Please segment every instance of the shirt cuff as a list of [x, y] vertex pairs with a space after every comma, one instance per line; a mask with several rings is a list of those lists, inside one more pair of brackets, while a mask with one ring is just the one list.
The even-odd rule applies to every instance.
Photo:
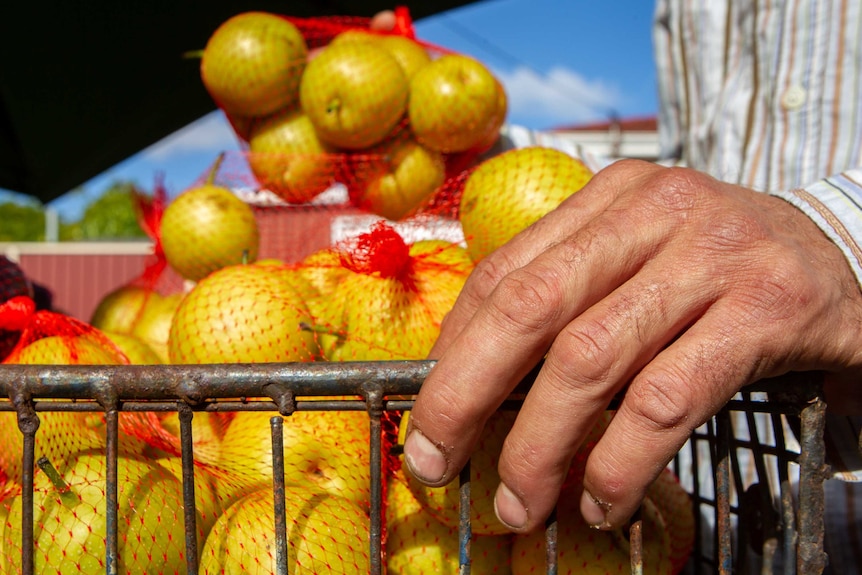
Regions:
[[771, 195], [782, 198], [798, 208], [811, 218], [821, 229], [843, 252], [857, 279], [858, 284], [862, 287], [862, 219], [862, 169], [854, 169], [819, 181], [803, 188], [770, 192]]

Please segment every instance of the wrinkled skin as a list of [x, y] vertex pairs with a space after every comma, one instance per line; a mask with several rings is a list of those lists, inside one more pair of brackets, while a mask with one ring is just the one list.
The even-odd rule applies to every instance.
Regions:
[[456, 478], [488, 416], [542, 357], [546, 360], [506, 441], [499, 465], [502, 483], [495, 500], [498, 517], [515, 532], [527, 532], [541, 525], [553, 508], [572, 454], [615, 394], [628, 386], [618, 413], [588, 459], [580, 511], [591, 525], [608, 528], [622, 525], [636, 509], [646, 489], [685, 442], [691, 431], [712, 416], [745, 384], [796, 370], [826, 370], [828, 402], [858, 412], [862, 346], [862, 293], [843, 254], [807, 216], [784, 200], [718, 181], [699, 172], [626, 159], [600, 171], [584, 189], [478, 264], [445, 323], [430, 356], [439, 360], [423, 386], [412, 412], [405, 452], [410, 470], [429, 485], [442, 485]]

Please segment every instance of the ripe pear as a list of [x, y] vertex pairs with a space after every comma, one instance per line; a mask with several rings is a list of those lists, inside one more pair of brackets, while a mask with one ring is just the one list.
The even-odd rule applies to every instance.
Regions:
[[[473, 534], [490, 535], [504, 535], [511, 532], [497, 519], [494, 508], [494, 498], [500, 479], [497, 469], [500, 453], [506, 436], [513, 425], [518, 412], [512, 411], [499, 411], [490, 417], [481, 435], [471, 459], [471, 524]], [[408, 473], [406, 477], [406, 484], [421, 506], [441, 523], [452, 529], [458, 530], [460, 494], [457, 480], [441, 487], [427, 487]], [[403, 437], [410, 414], [406, 412], [400, 423], [400, 433]]]
[[[104, 570], [106, 523], [106, 462], [102, 452], [86, 452], [80, 454], [66, 466], [60, 466], [50, 475], [40, 469], [34, 474], [34, 554], [35, 572], [42, 574], [97, 573]], [[183, 504], [181, 484], [173, 475], [159, 465], [137, 458], [122, 456], [118, 459], [118, 573], [141, 574], [153, 572], [185, 572], [185, 544], [183, 522]], [[22, 496], [11, 498], [6, 524], [0, 526], [2, 533], [1, 539], [7, 546], [7, 567], [10, 573], [21, 573], [21, 549]]]
[[[416, 499], [406, 482], [403, 472], [398, 471], [388, 482], [386, 513], [386, 523], [387, 533], [386, 544], [388, 572], [403, 575], [458, 575], [460, 571], [459, 531], [457, 526], [453, 527], [440, 522]], [[471, 572], [503, 575], [511, 573], [511, 535], [479, 535], [474, 532], [471, 541]]]
[[133, 335], [108, 332], [104, 332], [106, 335], [128, 359], [129, 364], [136, 365], [144, 365], [161, 364], [163, 361], [153, 348], [140, 338]]
[[[47, 411], [38, 413], [40, 424], [36, 437], [35, 455], [37, 459], [45, 455], [58, 465], [62, 465], [77, 452], [88, 449], [101, 449], [106, 445], [101, 413], [91, 413], [60, 411], [54, 412]], [[125, 363], [127, 358], [103, 336], [95, 330], [91, 334], [79, 335], [57, 335], [37, 339], [8, 358], [7, 363], [37, 365], [116, 365]], [[7, 477], [19, 481], [22, 473], [23, 435], [19, 430], [16, 412], [0, 412], [0, 428], [7, 431], [0, 434], [0, 469]], [[139, 444], [123, 437], [120, 445], [122, 449], [138, 450]]]
[[336, 310], [342, 310], [340, 325], [343, 336], [329, 359], [339, 361], [401, 359], [424, 359], [438, 337], [441, 322], [453, 305], [472, 268], [472, 263], [465, 250], [456, 244], [438, 240], [422, 240], [408, 246], [392, 227], [379, 225], [368, 234], [359, 237], [359, 243], [348, 256], [346, 266], [352, 271], [340, 281], [331, 299]]
[[308, 49], [302, 33], [292, 22], [281, 16], [264, 12], [246, 12], [233, 16], [221, 24], [210, 37], [203, 52], [201, 63], [201, 75], [203, 83], [214, 101], [228, 113], [242, 117], [257, 117], [264, 116], [291, 105], [297, 101], [299, 83], [307, 61]]
[[666, 524], [667, 530], [671, 535], [670, 546], [670, 558], [673, 574], [681, 573], [686, 565], [693, 550], [695, 539], [695, 516], [691, 496], [682, 486], [673, 472], [666, 468], [647, 490], [646, 496], [654, 503]]
[[[286, 512], [288, 572], [292, 575], [310, 575], [324, 573], [360, 574], [370, 572], [369, 546], [370, 521], [364, 510], [348, 500], [323, 492], [301, 487], [291, 486], [286, 488], [285, 499]], [[227, 575], [268, 575], [277, 572], [276, 560], [277, 556], [273, 514], [274, 502], [272, 486], [249, 493], [231, 506], [220, 516], [203, 545], [200, 555], [200, 572]]]
[[409, 98], [407, 109], [411, 129], [419, 142], [433, 149], [446, 153], [462, 152], [476, 148], [486, 140], [490, 131], [499, 129], [505, 116], [505, 111], [501, 114], [501, 103], [505, 104], [505, 99], [500, 99], [501, 85], [488, 68], [478, 60], [462, 54], [445, 54], [418, 70], [410, 81]]
[[185, 295], [181, 293], [173, 293], [166, 295], [158, 295], [148, 300], [132, 330], [131, 334], [144, 342], [156, 353], [162, 363], [169, 363], [168, 342], [173, 316]]
[[466, 179], [460, 204], [459, 216], [470, 256], [477, 262], [556, 207], [565, 199], [582, 188], [592, 178], [592, 172], [579, 160], [561, 151], [551, 148], [534, 146], [507, 151], [483, 161]]
[[101, 297], [90, 318], [91, 325], [106, 332], [122, 334], [130, 334], [142, 311], [149, 299], [159, 295], [155, 290], [131, 283], [118, 287]]
[[326, 46], [308, 63], [300, 85], [300, 101], [302, 110], [308, 115], [320, 139], [334, 146], [350, 150], [363, 149], [383, 141], [394, 129], [403, 118], [407, 104], [409, 84], [402, 68], [389, 52], [373, 43], [359, 42], [345, 42]]
[[411, 134], [404, 132], [369, 150], [369, 154], [380, 157], [380, 170], [362, 183], [356, 202], [360, 207], [390, 220], [401, 220], [415, 211], [444, 183], [446, 176], [446, 166], [443, 154], [419, 144]]
[[333, 184], [338, 170], [339, 157], [334, 148], [320, 140], [308, 116], [300, 110], [291, 107], [260, 121], [252, 128], [249, 139], [249, 166], [260, 184], [289, 203], [299, 204], [309, 202]]
[[[194, 465], [194, 479], [198, 537], [201, 542], [205, 540], [215, 522], [224, 510], [222, 503], [217, 494], [216, 485], [218, 478], [206, 465]], [[180, 456], [166, 456], [151, 460], [172, 474], [178, 481], [183, 482], [182, 467], [182, 460]]]
[[244, 262], [250, 263], [256, 260], [260, 241], [258, 225], [252, 208], [227, 188], [210, 183], [206, 183], [183, 192], [167, 205], [161, 221], [161, 235], [165, 256], [170, 266], [183, 278], [193, 281], [199, 281], [217, 269]]
[[[299, 411], [284, 419], [283, 429], [285, 480], [287, 484], [320, 490], [349, 500], [366, 511], [370, 504], [370, 477], [369, 418], [365, 411]], [[272, 485], [272, 438], [270, 422], [271, 413], [238, 412], [228, 426], [221, 443], [220, 457], [214, 471], [219, 477], [216, 489], [222, 502], [228, 503], [251, 490]]]
[[168, 346], [171, 363], [243, 363], [309, 361], [318, 353], [314, 334], [302, 328], [311, 323], [311, 318], [306, 304], [277, 267], [237, 264], [217, 270], [196, 284], [186, 295], [175, 312], [170, 331]]
[[[631, 568], [630, 548], [627, 531], [622, 529], [607, 531], [594, 529], [583, 520], [578, 507], [580, 497], [571, 497], [561, 500], [557, 510], [558, 548], [558, 563], [557, 568], [559, 573], [580, 573], [592, 575], [604, 575], [608, 573], [628, 573]], [[647, 499], [642, 507], [643, 571], [644, 575], [671, 575], [672, 569], [669, 555], [672, 536], [655, 505]], [[516, 535], [512, 548], [512, 575], [524, 575], [544, 572], [546, 563], [545, 534], [541, 529], [526, 535]]]
[[401, 67], [409, 81], [419, 69], [431, 62], [432, 58], [426, 49], [418, 42], [405, 36], [394, 34], [378, 34], [356, 29], [351, 29], [340, 33], [332, 39], [329, 45], [337, 44], [345, 42], [366, 42], [375, 43], [386, 50], [394, 57]]

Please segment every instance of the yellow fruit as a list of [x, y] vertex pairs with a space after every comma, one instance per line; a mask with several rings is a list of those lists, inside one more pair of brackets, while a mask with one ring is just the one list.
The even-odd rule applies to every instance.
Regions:
[[467, 249], [474, 261], [478, 261], [555, 208], [565, 199], [582, 188], [592, 178], [592, 172], [580, 161], [556, 149], [536, 146], [507, 151], [484, 161], [467, 177], [461, 199], [459, 216], [467, 244]]
[[[504, 535], [511, 532], [497, 519], [494, 509], [494, 498], [500, 479], [497, 469], [500, 453], [506, 436], [511, 429], [517, 415], [516, 411], [498, 411], [487, 421], [471, 460], [471, 524], [473, 533], [484, 535]], [[443, 487], [428, 487], [418, 481], [411, 475], [407, 473], [406, 484], [424, 509], [439, 521], [450, 528], [457, 530], [459, 523], [459, 485], [457, 480]], [[401, 422], [400, 432], [403, 436], [410, 415], [407, 411]]]
[[260, 241], [257, 222], [252, 208], [227, 188], [210, 184], [205, 184], [185, 191], [168, 204], [161, 221], [161, 235], [165, 256], [170, 266], [182, 277], [194, 281], [199, 281], [213, 271], [227, 266], [256, 260]]
[[[388, 572], [403, 575], [459, 575], [460, 569], [459, 528], [441, 523], [420, 504], [406, 484], [403, 473], [399, 472], [388, 481], [386, 515], [387, 538], [386, 543]], [[487, 536], [474, 534], [471, 540], [471, 572], [486, 574], [511, 574], [511, 547], [512, 537], [508, 535]]]
[[434, 240], [416, 242], [409, 247], [391, 226], [378, 225], [370, 233], [360, 237], [360, 243], [348, 257], [347, 268], [352, 271], [342, 279], [331, 299], [331, 305], [342, 311], [341, 320], [335, 323], [344, 334], [330, 358], [337, 361], [403, 359], [424, 359], [437, 339], [442, 319], [452, 307], [473, 266], [464, 249], [455, 244]]
[[145, 342], [137, 336], [125, 334], [108, 332], [104, 332], [105, 334], [128, 359], [130, 364], [135, 365], [142, 365], [159, 364], [163, 362], [159, 355]]
[[400, 65], [409, 81], [418, 70], [431, 62], [431, 57], [425, 48], [417, 42], [404, 36], [393, 34], [377, 34], [354, 29], [340, 33], [331, 41], [330, 45], [346, 42], [368, 42], [375, 43], [389, 52]]
[[[561, 575], [569, 574], [602, 575], [609, 573], [628, 573], [631, 569], [630, 549], [627, 532], [620, 529], [613, 531], [603, 531], [592, 528], [581, 517], [578, 507], [579, 496], [561, 500], [557, 513], [558, 545], [558, 561], [557, 572]], [[648, 575], [670, 575], [672, 567], [669, 557], [670, 543], [672, 536], [654, 504], [647, 499], [642, 508], [643, 529], [643, 574]], [[533, 575], [546, 572], [545, 532], [540, 529], [529, 534], [516, 536], [512, 549], [512, 575]]]
[[175, 312], [170, 331], [168, 348], [171, 363], [242, 363], [308, 361], [318, 353], [314, 334], [302, 329], [302, 325], [311, 323], [311, 318], [307, 306], [295, 289], [285, 280], [279, 268], [273, 266], [241, 265], [227, 267], [214, 272], [199, 282], [184, 298]]
[[258, 182], [264, 187], [290, 203], [306, 203], [330, 187], [334, 182], [339, 159], [333, 147], [320, 141], [308, 116], [299, 109], [287, 109], [261, 121], [252, 128], [249, 139], [249, 164]]
[[300, 99], [302, 110], [308, 115], [320, 139], [334, 146], [351, 150], [363, 149], [383, 141], [400, 122], [406, 109], [408, 93], [408, 81], [398, 62], [383, 48], [371, 43], [359, 42], [346, 42], [327, 46], [307, 65], [300, 87]]
[[[59, 467], [76, 453], [88, 449], [102, 449], [105, 444], [104, 430], [101, 424], [102, 415], [98, 413], [64, 412], [39, 412], [40, 425], [36, 435], [35, 458], [46, 456]], [[77, 336], [65, 335], [51, 336], [36, 340], [8, 359], [8, 363], [36, 365], [115, 365], [125, 363], [125, 358], [96, 330], [91, 334]], [[22, 470], [23, 452], [23, 436], [19, 430], [16, 412], [0, 412], [0, 427], [5, 433], [0, 433], [0, 469], [8, 477], [20, 482]], [[124, 439], [120, 446], [124, 448], [128, 445]]]
[[216, 103], [229, 113], [239, 116], [252, 117], [268, 115], [297, 101], [299, 82], [306, 65], [307, 47], [302, 34], [294, 24], [280, 16], [263, 12], [246, 12], [232, 17], [220, 25], [208, 40], [201, 62], [201, 77], [206, 88]]
[[[34, 572], [42, 574], [99, 573], [105, 570], [106, 496], [105, 490], [107, 466], [103, 450], [80, 453], [68, 466], [55, 465], [61, 477], [54, 483], [41, 469], [34, 474]], [[182, 490], [180, 482], [161, 466], [138, 458], [120, 457], [117, 462], [118, 553], [116, 559], [116, 573], [140, 575], [156, 572], [173, 573], [186, 572]], [[22, 573], [20, 548], [23, 500], [19, 495], [8, 501], [9, 506], [7, 522], [0, 526], [0, 540], [13, 547], [2, 567], [4, 573]]]
[[143, 308], [152, 295], [159, 295], [154, 290], [133, 284], [126, 284], [115, 289], [102, 297], [98, 303], [90, 318], [90, 324], [95, 327], [104, 331], [122, 334], [130, 334]]
[[381, 171], [363, 183], [362, 189], [357, 198], [358, 206], [390, 220], [399, 220], [409, 215], [422, 205], [444, 182], [446, 174], [445, 160], [442, 153], [423, 146], [407, 133], [394, 137], [368, 152], [375, 156], [380, 156]]
[[[323, 492], [292, 486], [286, 489], [285, 500], [286, 511], [288, 571], [291, 575], [340, 574], [357, 574], [370, 572], [369, 550], [370, 522], [364, 511], [349, 500]], [[274, 501], [272, 486], [248, 494], [230, 507], [220, 516], [203, 545], [200, 554], [200, 572], [225, 575], [270, 575], [277, 572], [276, 560], [277, 556], [273, 516]]]
[[670, 469], [665, 469], [648, 489], [646, 496], [654, 503], [666, 524], [671, 537], [670, 559], [672, 564], [674, 574], [682, 572], [693, 550], [696, 530], [695, 525], [696, 520], [691, 498]]
[[462, 54], [446, 54], [436, 59], [416, 72], [410, 82], [408, 113], [411, 129], [419, 142], [428, 147], [446, 153], [462, 152], [476, 148], [486, 140], [490, 131], [499, 129], [505, 114], [500, 113], [500, 98], [501, 86], [491, 72], [479, 61]]
[[[370, 504], [370, 481], [369, 418], [365, 411], [298, 411], [283, 420], [283, 429], [285, 480], [286, 484], [311, 488], [347, 499], [363, 509], [368, 509]], [[270, 420], [272, 413], [238, 412], [229, 424], [222, 440], [218, 462], [214, 470], [219, 479], [216, 488], [221, 500], [226, 503], [252, 490], [272, 486], [272, 438]]]
[[163, 296], [159, 294], [155, 295], [148, 300], [132, 330], [131, 334], [142, 341], [154, 351], [162, 363], [169, 363], [168, 340], [173, 316], [183, 297], [183, 293], [176, 293]]

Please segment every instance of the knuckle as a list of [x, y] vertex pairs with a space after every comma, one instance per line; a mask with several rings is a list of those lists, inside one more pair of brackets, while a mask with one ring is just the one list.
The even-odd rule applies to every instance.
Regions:
[[546, 328], [560, 317], [563, 295], [553, 278], [545, 274], [537, 273], [524, 268], [505, 276], [499, 283], [494, 295], [489, 301], [495, 316], [500, 317], [507, 326], [514, 326], [526, 332], [535, 332]]
[[[589, 386], [606, 382], [610, 375], [615, 355], [615, 341], [609, 330], [601, 323], [597, 321], [584, 320], [570, 325], [560, 332], [549, 353], [553, 360], [545, 363], [546, 368], [557, 371], [552, 379], [558, 381], [571, 381], [575, 378], [580, 384]], [[572, 373], [559, 373], [560, 366], [568, 366]]]
[[623, 404], [632, 412], [635, 421], [640, 421], [650, 432], [667, 430], [677, 428], [685, 423], [692, 412], [692, 396], [683, 378], [669, 377], [665, 374], [658, 374], [654, 373], [644, 377], [636, 379], [627, 391]]

